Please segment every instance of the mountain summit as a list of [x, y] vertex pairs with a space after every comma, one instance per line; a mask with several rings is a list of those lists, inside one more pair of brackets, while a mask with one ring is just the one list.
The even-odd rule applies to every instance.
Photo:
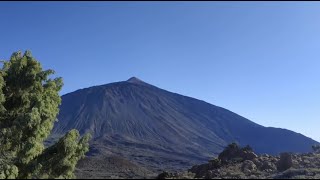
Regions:
[[127, 82], [136, 83], [146, 83], [144, 82], [138, 78], [134, 77], [132, 77], [128, 79]]
[[143, 81], [136, 77], [132, 77], [130, 78], [125, 82], [127, 82], [136, 84], [148, 86], [153, 86]]
[[234, 141], [242, 145], [250, 145], [256, 152], [274, 154], [286, 151], [293, 152], [304, 152], [311, 151], [311, 146], [317, 142], [307, 137], [289, 130], [261, 126], [237, 114], [223, 108], [189, 97], [169, 92], [143, 82], [135, 77], [128, 79], [129, 80], [79, 90], [62, 96], [62, 103], [57, 122], [52, 132], [57, 135], [63, 134], [74, 128], [79, 130], [81, 134], [91, 132], [94, 138], [91, 144], [90, 156], [104, 156], [115, 155], [120, 156], [149, 169], [166, 169], [187, 168], [195, 164], [204, 162], [221, 152], [226, 145]]

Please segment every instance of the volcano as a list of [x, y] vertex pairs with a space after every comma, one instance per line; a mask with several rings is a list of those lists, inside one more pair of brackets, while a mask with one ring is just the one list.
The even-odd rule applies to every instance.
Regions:
[[311, 151], [311, 146], [317, 142], [301, 134], [289, 130], [262, 126], [226, 109], [211, 104], [204, 101], [170, 92], [147, 83], [133, 76], [126, 81], [117, 82], [78, 90], [62, 96], [62, 102], [58, 119], [53, 130], [53, 135], [60, 136], [72, 129], [77, 129], [82, 134], [89, 132], [93, 135], [90, 151], [88, 156], [93, 158], [114, 156], [122, 158], [136, 165], [153, 172], [168, 169], [183, 169], [188, 168], [195, 164], [203, 163], [220, 153], [226, 145], [232, 142], [236, 142], [241, 145], [250, 145], [257, 153], [277, 154], [281, 152], [306, 152]]

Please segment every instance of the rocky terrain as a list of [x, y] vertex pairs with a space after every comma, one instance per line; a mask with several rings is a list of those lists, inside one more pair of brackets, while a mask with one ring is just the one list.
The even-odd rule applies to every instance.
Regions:
[[121, 157], [115, 156], [96, 156], [94, 157], [86, 158], [82, 160], [81, 159], [77, 165], [77, 168], [75, 172], [76, 176], [86, 179], [119, 179], [130, 178], [128, 179], [152, 178], [156, 176], [156, 174], [125, 159]]
[[258, 156], [249, 148], [241, 148], [235, 144], [230, 144], [218, 157], [205, 164], [194, 166], [186, 172], [178, 172], [172, 173], [164, 172], [158, 175], [157, 179], [195, 179], [193, 178], [202, 179], [320, 179], [320, 150], [310, 153], [282, 153], [278, 156], [274, 156], [266, 154]]
[[[119, 176], [138, 177], [145, 172], [151, 175], [158, 174], [164, 170], [185, 170], [196, 164], [204, 163], [209, 159], [217, 156], [230, 142], [236, 142], [241, 145], [250, 144], [257, 153], [277, 154], [284, 151], [297, 152], [311, 152], [311, 146], [317, 142], [301, 134], [289, 130], [262, 126], [228, 110], [197, 99], [170, 92], [159, 88], [133, 77], [127, 80], [78, 90], [74, 92], [63, 95], [58, 120], [55, 124], [52, 135], [49, 140], [51, 142], [72, 129], [77, 129], [82, 134], [89, 132], [94, 137], [90, 143], [90, 150], [84, 163], [78, 166], [78, 177], [112, 176], [118, 173]], [[108, 166], [100, 166], [93, 170], [94, 160], [99, 160], [100, 164], [107, 164], [110, 158], [115, 157], [123, 159], [118, 165], [130, 166], [138, 172], [131, 174], [120, 168], [118, 172]]]

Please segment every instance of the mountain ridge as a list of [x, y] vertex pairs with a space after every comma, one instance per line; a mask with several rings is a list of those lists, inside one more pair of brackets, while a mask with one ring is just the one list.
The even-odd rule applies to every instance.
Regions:
[[237, 142], [242, 145], [250, 145], [259, 153], [265, 153], [276, 154], [283, 151], [306, 152], [311, 150], [311, 146], [317, 142], [303, 135], [289, 130], [263, 126], [255, 123], [229, 110], [209, 103], [205, 101], [171, 92], [154, 86], [134, 77], [127, 80], [85, 88], [63, 95], [58, 117], [59, 121], [54, 125], [53, 134], [63, 134], [69, 130], [74, 128], [79, 130], [81, 134], [92, 132], [94, 138], [91, 144], [91, 155], [96, 156], [104, 156], [115, 155], [123, 157], [144, 167], [156, 170], [164, 169], [187, 168], [195, 164], [201, 163], [221, 152], [226, 145], [231, 142]]
[[[133, 76], [127, 80], [123, 81], [120, 81], [103, 84], [99, 85], [95, 85], [88, 87], [75, 90], [62, 95], [63, 96], [61, 97], [66, 96], [72, 93], [76, 93], [76, 92], [84, 90], [88, 90], [92, 88], [97, 88], [101, 87], [110, 86], [119, 83], [131, 83], [139, 85], [143, 85], [144, 84], [149, 86], [147, 87], [152, 87], [157, 88], [159, 89], [167, 92], [170, 93], [192, 99], [199, 101], [203, 101], [202, 102], [212, 106], [214, 106], [218, 108], [222, 108], [223, 109], [231, 112], [237, 114], [237, 115], [242, 117], [245, 118], [245, 117], [240, 115], [240, 114], [233, 112], [227, 109], [220, 106], [215, 105], [205, 100], [195, 98], [188, 95], [185, 95], [177, 93], [167, 90], [160, 88], [156, 86], [150, 84], [134, 76]], [[265, 125], [264, 127], [266, 127]]]

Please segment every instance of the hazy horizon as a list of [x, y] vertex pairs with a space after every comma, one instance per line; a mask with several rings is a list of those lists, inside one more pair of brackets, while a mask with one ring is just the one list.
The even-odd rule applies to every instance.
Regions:
[[261, 125], [289, 129], [303, 134], [320, 142], [319, 122], [320, 94], [319, 72], [320, 62], [320, 23], [320, 4], [315, 2], [175, 2], [26, 2], [0, 2], [0, 40], [0, 59], [8, 59], [12, 52], [19, 50], [31, 50], [33, 55], [40, 61], [45, 69], [54, 69], [57, 76], [63, 77], [64, 83], [61, 95], [83, 88], [120, 81], [124, 81], [133, 76], [165, 90], [196, 98], [232, 111]]

